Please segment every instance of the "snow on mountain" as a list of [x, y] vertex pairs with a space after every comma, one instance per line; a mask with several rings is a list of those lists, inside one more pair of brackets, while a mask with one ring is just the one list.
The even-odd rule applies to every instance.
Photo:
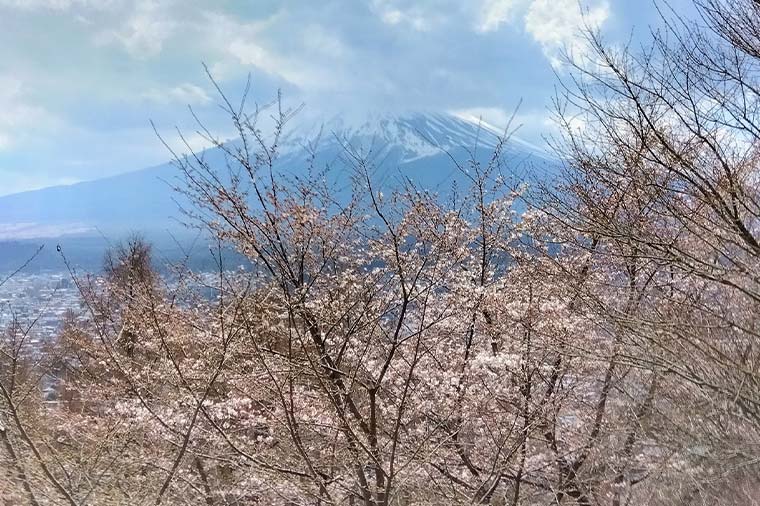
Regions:
[[[307, 123], [296, 126], [287, 137], [286, 146], [288, 150], [305, 145], [321, 133], [324, 147], [334, 143], [338, 143], [356, 150], [389, 150], [399, 147], [402, 155], [398, 162], [403, 163], [437, 155], [455, 149], [492, 151], [496, 146], [500, 137], [504, 135], [503, 131], [477, 118], [456, 116], [452, 114], [431, 112], [424, 113], [418, 112], [396, 115], [389, 113], [377, 112], [368, 114], [358, 120], [350, 120], [344, 115], [337, 115], [324, 122]], [[508, 149], [527, 151], [540, 158], [548, 158], [540, 148], [518, 138], [511, 137], [507, 145]]]

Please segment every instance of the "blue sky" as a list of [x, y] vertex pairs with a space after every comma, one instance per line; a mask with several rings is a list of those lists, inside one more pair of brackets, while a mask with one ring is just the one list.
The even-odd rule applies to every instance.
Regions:
[[[290, 104], [306, 103], [305, 115], [328, 117], [343, 111], [432, 109], [479, 116], [501, 126], [519, 103], [520, 136], [535, 142], [552, 130], [548, 120], [558, 72], [563, 73], [557, 59], [562, 47], [581, 54], [584, 48], [577, 36], [583, 12], [588, 23], [599, 26], [608, 40], [618, 43], [644, 36], [658, 20], [655, 5], [647, 0], [453, 0], [253, 0], [249, 1], [141, 0], [0, 0], [0, 195], [96, 178], [162, 163], [169, 157], [148, 123], [152, 119], [170, 142], [176, 142], [175, 125], [190, 133], [191, 142], [201, 142], [192, 133], [189, 104], [223, 137], [229, 129], [215, 104], [216, 98], [200, 64], [204, 61], [225, 90], [236, 97], [250, 72], [255, 99], [268, 102], [280, 88]], [[686, 0], [670, 1], [675, 10], [686, 8]]]

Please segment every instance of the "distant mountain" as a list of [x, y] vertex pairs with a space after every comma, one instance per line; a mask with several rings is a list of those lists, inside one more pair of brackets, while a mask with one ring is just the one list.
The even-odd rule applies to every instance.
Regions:
[[[340, 115], [320, 124], [296, 124], [283, 137], [277, 169], [286, 178], [296, 178], [303, 175], [310, 153], [314, 154], [316, 168], [330, 166], [329, 176], [336, 182], [347, 181], [351, 170], [348, 152], [360, 153], [373, 161], [375, 182], [382, 187], [392, 187], [407, 178], [426, 189], [437, 191], [449, 186], [459, 173], [452, 158], [465, 162], [472, 156], [486, 161], [497, 143], [499, 132], [491, 126], [446, 114], [413, 113], [402, 115], [375, 114], [358, 121], [349, 121]], [[171, 189], [179, 173], [171, 163], [106, 178], [65, 186], [58, 186], [0, 197], [0, 240], [40, 238], [69, 235], [88, 236], [103, 234], [109, 237], [119, 236], [128, 231], [143, 231], [147, 236], [160, 235], [167, 230], [181, 230], [176, 199], [183, 200]], [[511, 166], [516, 167], [527, 162], [550, 164], [551, 160], [538, 148], [513, 137], [507, 144], [503, 158]], [[212, 163], [224, 163], [224, 157], [218, 150], [210, 149], [203, 154]]]

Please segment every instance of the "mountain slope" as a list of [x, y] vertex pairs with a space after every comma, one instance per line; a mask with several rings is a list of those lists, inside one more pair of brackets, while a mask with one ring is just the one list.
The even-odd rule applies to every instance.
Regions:
[[[384, 187], [393, 187], [407, 177], [422, 188], [437, 191], [449, 185], [458, 172], [452, 158], [463, 162], [472, 157], [487, 160], [498, 141], [498, 133], [490, 126], [467, 121], [452, 115], [415, 113], [399, 116], [376, 114], [352, 123], [339, 115], [322, 124], [297, 124], [285, 134], [277, 167], [285, 177], [297, 177], [303, 174], [310, 153], [314, 154], [317, 167], [330, 166], [333, 181], [346, 180], [351, 170], [348, 153], [352, 152], [370, 159], [374, 163], [376, 183]], [[181, 218], [176, 200], [183, 201], [171, 188], [176, 181], [177, 171], [170, 163], [103, 179], [0, 197], [0, 239], [47, 237], [66, 234], [91, 234], [96, 231], [109, 235], [119, 235], [130, 230], [140, 230], [152, 235], [179, 228], [177, 219]], [[511, 139], [504, 149], [504, 159], [514, 166], [528, 161], [544, 164], [551, 162], [542, 151], [518, 139]], [[224, 164], [222, 153], [213, 149], [203, 153], [212, 164]]]

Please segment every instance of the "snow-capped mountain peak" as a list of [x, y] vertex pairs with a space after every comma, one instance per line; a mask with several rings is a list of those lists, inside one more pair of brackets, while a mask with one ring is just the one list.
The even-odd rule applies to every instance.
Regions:
[[[367, 114], [358, 118], [354, 115], [337, 115], [324, 122], [303, 122], [293, 129], [287, 137], [286, 145], [288, 150], [307, 145], [320, 136], [320, 143], [326, 145], [338, 143], [346, 148], [363, 152], [370, 150], [380, 151], [396, 150], [400, 151], [399, 163], [404, 163], [448, 152], [454, 149], [464, 149], [468, 151], [493, 150], [504, 132], [494, 126], [475, 118], [464, 118], [453, 114], [434, 112], [411, 112], [396, 114], [382, 112]], [[507, 143], [508, 148], [512, 146], [532, 152], [542, 158], [546, 156], [541, 149], [521, 139], [510, 137]]]

